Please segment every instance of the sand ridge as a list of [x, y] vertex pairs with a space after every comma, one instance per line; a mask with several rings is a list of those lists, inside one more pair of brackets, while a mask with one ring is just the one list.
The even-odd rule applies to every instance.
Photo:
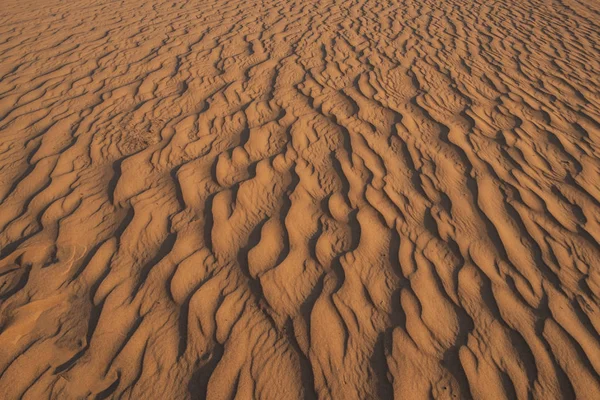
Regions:
[[92, 1], [7, 1], [0, 11], [0, 390], [4, 399], [187, 399], [403, 398], [408, 399], [600, 399], [600, 183], [600, 6], [593, 0], [512, 1], [352, 0]]

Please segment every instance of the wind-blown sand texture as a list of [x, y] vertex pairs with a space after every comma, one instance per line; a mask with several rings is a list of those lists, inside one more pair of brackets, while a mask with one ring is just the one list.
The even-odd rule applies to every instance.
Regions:
[[3, 0], [0, 12], [0, 387], [1, 399], [304, 399], [600, 399], [600, 3], [593, 0], [441, 0], [265, 0], [179, 1]]

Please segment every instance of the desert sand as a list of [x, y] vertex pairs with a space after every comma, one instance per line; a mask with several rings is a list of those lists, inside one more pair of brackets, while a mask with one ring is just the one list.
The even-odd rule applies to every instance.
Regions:
[[600, 399], [600, 4], [595, 0], [260, 0], [157, 1], [143, 0], [1, 0], [0, 13], [0, 399], [18, 399]]

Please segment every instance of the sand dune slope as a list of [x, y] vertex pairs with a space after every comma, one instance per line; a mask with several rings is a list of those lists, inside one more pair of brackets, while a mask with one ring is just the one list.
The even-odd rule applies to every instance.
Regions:
[[210, 0], [206, 1], [4, 0], [0, 11], [0, 391], [2, 399], [188, 399], [379, 399], [599, 399], [600, 393], [600, 4], [594, 0], [370, 0]]

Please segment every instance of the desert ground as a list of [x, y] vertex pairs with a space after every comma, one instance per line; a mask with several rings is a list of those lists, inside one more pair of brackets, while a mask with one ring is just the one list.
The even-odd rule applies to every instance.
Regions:
[[0, 13], [0, 399], [46, 399], [600, 399], [600, 3], [595, 0], [155, 0], [1, 0]]

